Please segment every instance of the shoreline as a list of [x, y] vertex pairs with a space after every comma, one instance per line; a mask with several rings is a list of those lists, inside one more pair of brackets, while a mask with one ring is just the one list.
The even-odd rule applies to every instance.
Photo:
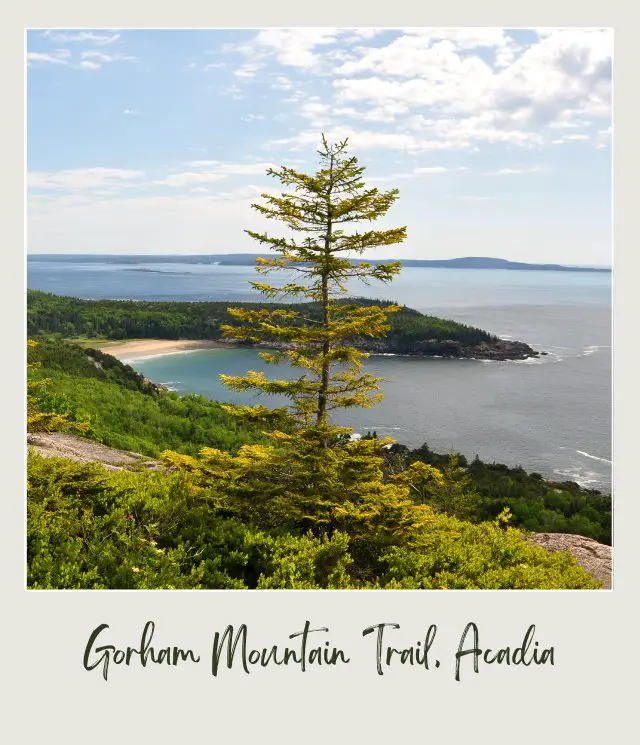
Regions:
[[97, 349], [116, 358], [124, 363], [129, 363], [143, 358], [164, 356], [183, 352], [217, 348], [229, 348], [233, 344], [212, 340], [178, 340], [144, 339], [145, 340], [116, 341], [100, 345]]
[[[213, 340], [159, 339], [136, 339], [134, 340], [121, 340], [102, 343], [96, 348], [103, 352], [111, 355], [126, 364], [144, 359], [201, 350], [220, 348], [236, 348], [242, 345], [232, 341]], [[444, 354], [421, 354], [402, 352], [387, 352], [375, 350], [362, 350], [371, 357], [379, 356], [439, 360], [466, 360], [480, 362], [543, 362], [548, 353], [534, 351], [534, 355], [521, 359], [448, 355]], [[251, 345], [249, 348], [260, 350], [267, 349], [272, 350], [278, 347], [263, 343]]]
[[[111, 355], [125, 364], [130, 364], [145, 359], [218, 348], [226, 349], [238, 348], [238, 344], [234, 342], [214, 340], [189, 340], [137, 339], [139, 340], [115, 341], [100, 344], [96, 348], [103, 352]], [[575, 482], [580, 489], [587, 490], [595, 489], [606, 496], [611, 496], [612, 488], [603, 484], [592, 485], [591, 480], [583, 481], [575, 474], [558, 474], [554, 472], [543, 476], [543, 481], [549, 484], [558, 484], [565, 480]], [[389, 356], [405, 358], [430, 359], [447, 360], [443, 357], [432, 355], [418, 355], [391, 353], [370, 352], [370, 356]], [[579, 451], [576, 451], [585, 457], [607, 463], [611, 467], [611, 460]], [[490, 360], [479, 358], [456, 358], [464, 360], [479, 362], [497, 362], [501, 360]], [[266, 345], [256, 345], [251, 348], [257, 351], [267, 348]], [[539, 364], [545, 361], [545, 356], [534, 360]], [[524, 362], [521, 360], [506, 360], [510, 362]], [[528, 467], [527, 472], [531, 472], [534, 467]], [[506, 464], [511, 468], [518, 464]], [[465, 454], [467, 458], [471, 458], [470, 454]]]

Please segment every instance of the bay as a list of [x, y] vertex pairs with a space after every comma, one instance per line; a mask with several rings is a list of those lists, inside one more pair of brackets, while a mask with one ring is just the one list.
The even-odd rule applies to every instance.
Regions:
[[[372, 356], [366, 363], [366, 370], [383, 378], [384, 401], [372, 409], [353, 409], [339, 414], [335, 419], [361, 433], [375, 430], [413, 448], [425, 442], [438, 452], [459, 451], [470, 457], [516, 465], [552, 478], [574, 480], [585, 486], [611, 491], [611, 394], [612, 382], [611, 317], [611, 275], [607, 273], [406, 268], [391, 285], [349, 286], [353, 295], [392, 300], [425, 312], [480, 327], [505, 338], [518, 339], [549, 353], [546, 357], [518, 362], [488, 362], [469, 360], [428, 360], [408, 357]], [[251, 300], [260, 298], [247, 283], [258, 278], [252, 267], [155, 263], [135, 265], [113, 263], [47, 262], [28, 261], [28, 287], [62, 295], [92, 298], [127, 298], [143, 300]], [[130, 361], [133, 366], [152, 380], [169, 385], [181, 393], [197, 392], [217, 400], [254, 402], [253, 394], [235, 394], [220, 385], [218, 373], [240, 374], [249, 369], [265, 370], [272, 375], [291, 374], [262, 362], [255, 351], [244, 349], [214, 349]], [[268, 406], [280, 403], [264, 397], [258, 400]]]

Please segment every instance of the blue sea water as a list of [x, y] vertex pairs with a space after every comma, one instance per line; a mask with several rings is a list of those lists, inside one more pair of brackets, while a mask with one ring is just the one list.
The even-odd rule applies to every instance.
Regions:
[[[350, 285], [351, 294], [395, 301], [424, 312], [478, 326], [500, 336], [525, 341], [548, 356], [520, 362], [488, 362], [469, 360], [436, 360], [374, 355], [366, 363], [366, 370], [383, 378], [384, 401], [371, 410], [352, 410], [340, 414], [337, 420], [361, 432], [374, 429], [412, 447], [426, 442], [437, 451], [457, 450], [469, 456], [521, 466], [549, 477], [574, 480], [586, 486], [611, 491], [611, 274], [599, 273], [405, 268], [391, 285]], [[28, 261], [28, 287], [58, 294], [90, 298], [127, 298], [143, 300], [250, 300], [260, 298], [247, 283], [258, 278], [251, 267], [160, 263], [132, 264], [36, 261]], [[154, 381], [165, 383], [182, 393], [197, 392], [218, 400], [254, 401], [251, 394], [234, 394], [219, 384], [218, 373], [238, 374], [250, 368], [280, 375], [288, 372], [264, 364], [251, 349], [214, 349], [130, 361], [133, 366]]]

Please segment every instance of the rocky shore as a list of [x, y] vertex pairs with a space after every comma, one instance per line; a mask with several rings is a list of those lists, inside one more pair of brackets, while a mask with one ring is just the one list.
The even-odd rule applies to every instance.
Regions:
[[[354, 341], [353, 345], [363, 351], [373, 354], [393, 354], [401, 356], [408, 356], [449, 359], [468, 359], [502, 361], [513, 360], [524, 360], [530, 358], [537, 358], [547, 355], [546, 351], [538, 352], [524, 342], [500, 339], [490, 342], [484, 341], [474, 345], [468, 345], [455, 340], [440, 340], [434, 339], [420, 340], [410, 344], [404, 343], [398, 344], [392, 339], [359, 339]], [[273, 343], [264, 343], [251, 346], [274, 349], [285, 349], [288, 345]]]
[[[430, 358], [492, 360], [497, 361], [522, 360], [544, 356], [547, 352], [538, 352], [524, 342], [498, 339], [494, 341], [484, 341], [472, 346], [456, 340], [443, 340], [431, 339], [397, 343], [392, 337], [383, 339], [355, 339], [353, 343], [360, 350], [374, 354], [392, 354]], [[100, 350], [126, 363], [134, 362], [138, 359], [151, 356], [159, 356], [181, 352], [222, 347], [247, 346], [264, 349], [285, 349], [290, 345], [274, 342], [259, 343], [250, 345], [230, 339], [223, 338], [215, 341], [207, 340], [141, 340], [117, 342], [101, 345]]]
[[399, 354], [411, 356], [452, 359], [472, 359], [501, 361], [510, 360], [523, 360], [529, 358], [536, 358], [546, 355], [546, 352], [538, 352], [524, 342], [498, 339], [492, 342], [483, 341], [475, 345], [467, 345], [457, 340], [445, 340], [429, 339], [417, 341], [411, 345], [396, 346], [392, 340], [362, 340], [355, 345], [364, 351], [374, 353]]

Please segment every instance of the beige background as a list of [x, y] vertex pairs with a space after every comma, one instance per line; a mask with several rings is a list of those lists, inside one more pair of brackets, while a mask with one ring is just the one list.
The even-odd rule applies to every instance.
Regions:
[[[7, 706], [0, 727], [8, 742], [121, 743], [242, 742], [315, 743], [325, 742], [558, 743], [627, 743], [635, 727], [637, 644], [633, 628], [634, 592], [637, 588], [638, 463], [637, 349], [633, 316], [638, 294], [637, 188], [638, 156], [637, 54], [639, 23], [624, 3], [538, 1], [527, 10], [522, 3], [466, 1], [449, 10], [397, 0], [378, 11], [371, 2], [325, 2], [318, 4], [246, 1], [242, 4], [126, 2], [14, 2], [4, 18], [1, 57], [3, 126], [2, 219], [4, 258], [2, 316], [8, 344], [2, 367], [4, 395], [2, 438], [3, 570], [2, 700]], [[24, 440], [21, 435], [24, 375], [23, 134], [24, 27], [228, 26], [257, 27], [265, 25], [451, 25], [484, 26], [603, 25], [615, 27], [615, 374], [614, 399], [615, 589], [611, 592], [184, 592], [28, 592], [24, 590]], [[214, 631], [246, 621], [255, 645], [285, 643], [287, 635], [301, 629], [305, 620], [331, 628], [330, 639], [352, 656], [351, 664], [340, 669], [258, 669], [248, 677], [239, 668], [213, 679], [207, 665]], [[156, 621], [156, 642], [193, 648], [204, 656], [200, 665], [177, 668], [113, 667], [107, 684], [97, 672], [84, 672], [81, 658], [90, 632], [101, 622], [110, 624], [110, 642], [135, 645], [148, 619]], [[541, 646], [555, 645], [556, 667], [487, 667], [475, 676], [466, 661], [462, 683], [454, 682], [454, 653], [464, 626], [472, 619], [479, 624], [482, 645], [518, 644], [529, 624], [535, 622]], [[364, 627], [384, 621], [399, 622], [398, 640], [415, 644], [431, 622], [439, 626], [435, 648], [442, 665], [438, 671], [404, 668], [380, 677], [375, 672], [374, 638], [360, 636]]]

